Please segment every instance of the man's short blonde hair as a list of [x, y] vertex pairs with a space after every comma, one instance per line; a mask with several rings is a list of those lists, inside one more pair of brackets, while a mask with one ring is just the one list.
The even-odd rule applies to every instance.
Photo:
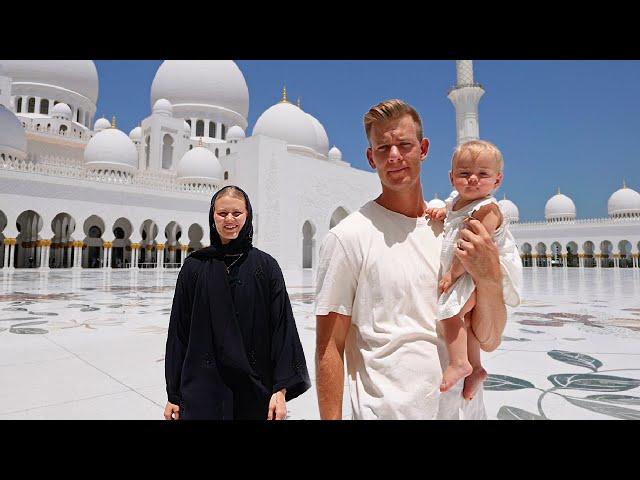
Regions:
[[397, 99], [390, 99], [373, 106], [364, 116], [364, 125], [367, 138], [370, 145], [370, 132], [372, 127], [375, 123], [392, 119], [396, 119], [408, 114], [414, 121], [416, 125], [416, 131], [419, 142], [421, 141], [423, 133], [422, 123], [419, 115], [415, 109], [404, 101]]
[[504, 160], [501, 151], [491, 142], [484, 140], [472, 140], [463, 143], [457, 146], [454, 151], [451, 160], [451, 167], [453, 171], [455, 161], [465, 153], [469, 153], [473, 159], [477, 158], [480, 153], [487, 151], [495, 157], [497, 166], [497, 170], [499, 173], [503, 173]]

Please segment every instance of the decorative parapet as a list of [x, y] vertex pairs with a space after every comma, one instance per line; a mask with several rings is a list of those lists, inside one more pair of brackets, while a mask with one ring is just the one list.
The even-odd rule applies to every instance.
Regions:
[[120, 185], [136, 185], [163, 192], [180, 192], [205, 195], [210, 196], [218, 189], [219, 185], [201, 184], [183, 184], [177, 183], [175, 173], [165, 173], [142, 171], [136, 171], [132, 174], [123, 172], [95, 170], [86, 168], [82, 160], [78, 160], [48, 155], [38, 156], [29, 155], [25, 160], [5, 158], [0, 157], [0, 170], [6, 170], [37, 174], [56, 177], [77, 179], [87, 181]]
[[592, 218], [557, 221], [549, 222], [545, 221], [529, 222], [523, 222], [511, 223], [510, 227], [512, 231], [517, 231], [521, 229], [532, 229], [536, 230], [567, 226], [582, 225], [587, 226], [595, 224], [602, 225], [610, 225], [631, 224], [636, 223], [640, 225], [640, 218], [626, 217], [605, 217], [603, 218]]

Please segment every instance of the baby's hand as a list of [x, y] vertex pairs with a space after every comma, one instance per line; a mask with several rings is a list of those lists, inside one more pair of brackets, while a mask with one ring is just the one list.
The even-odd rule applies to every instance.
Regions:
[[433, 220], [439, 221], [443, 221], [446, 217], [446, 208], [438, 208], [432, 207], [434, 208], [427, 208], [426, 211], [426, 215]]
[[453, 285], [454, 281], [451, 271], [449, 271], [444, 274], [442, 278], [439, 282], [439, 293], [441, 294], [445, 292]]

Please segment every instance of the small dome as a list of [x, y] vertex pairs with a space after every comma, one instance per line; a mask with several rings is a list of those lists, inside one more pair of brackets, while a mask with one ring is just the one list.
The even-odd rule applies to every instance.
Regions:
[[92, 169], [115, 170], [126, 172], [132, 171], [138, 169], [138, 153], [134, 144], [128, 136], [123, 132], [115, 128], [109, 128], [96, 133], [87, 144], [84, 153], [85, 164]]
[[328, 155], [329, 160], [334, 161], [341, 161], [342, 159], [342, 153], [335, 145], [329, 150]]
[[329, 142], [328, 137], [325, 130], [323, 126], [316, 118], [311, 115], [307, 113], [308, 116], [311, 120], [315, 130], [316, 134], [316, 145], [314, 149], [317, 152], [323, 155], [327, 155], [329, 150]]
[[427, 204], [429, 208], [442, 208], [446, 207], [446, 205], [444, 201], [440, 199], [436, 195], [433, 199], [428, 201]]
[[632, 216], [636, 216], [640, 215], [640, 193], [623, 185], [623, 187], [612, 194], [608, 200], [608, 213], [610, 217]]
[[254, 126], [252, 135], [263, 135], [285, 141], [289, 145], [301, 147], [315, 151], [318, 145], [318, 139], [315, 126], [310, 117], [298, 107], [286, 101], [282, 101], [270, 107], [259, 117]]
[[52, 107], [50, 115], [54, 118], [57, 118], [66, 120], [70, 120], [72, 115], [72, 111], [70, 107], [65, 103], [58, 103]]
[[519, 211], [516, 205], [512, 201], [507, 199], [505, 195], [504, 199], [498, 202], [500, 209], [504, 217], [508, 219], [512, 223], [519, 222]]
[[185, 153], [177, 166], [177, 179], [179, 183], [192, 183], [219, 184], [223, 175], [222, 168], [219, 161], [213, 152], [206, 148], [201, 146], [197, 146]]
[[136, 127], [130, 131], [129, 136], [130, 139], [135, 142], [140, 142], [142, 138], [142, 130], [140, 126]]
[[25, 132], [20, 121], [15, 114], [2, 105], [0, 105], [0, 153], [7, 155], [15, 156], [21, 159], [26, 157], [27, 153], [27, 144]]
[[229, 141], [236, 141], [244, 139], [246, 136], [245, 132], [240, 126], [236, 125], [234, 125], [227, 131], [226, 138]]
[[153, 114], [170, 117], [173, 113], [173, 108], [171, 102], [163, 98], [159, 98], [154, 104], [152, 110]]
[[97, 120], [96, 121], [94, 125], [94, 132], [98, 132], [111, 127], [111, 124], [106, 118], [102, 117]]
[[574, 203], [568, 196], [561, 194], [558, 190], [558, 194], [555, 195], [548, 200], [545, 206], [545, 220], [566, 220], [575, 219], [576, 215], [576, 208]]

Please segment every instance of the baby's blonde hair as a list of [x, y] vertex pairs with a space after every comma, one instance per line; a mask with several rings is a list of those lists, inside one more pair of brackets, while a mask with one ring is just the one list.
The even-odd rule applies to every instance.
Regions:
[[469, 152], [473, 159], [477, 158], [480, 153], [487, 150], [494, 155], [495, 159], [496, 159], [497, 169], [499, 173], [503, 173], [503, 168], [504, 162], [502, 154], [498, 148], [491, 142], [484, 140], [471, 140], [458, 145], [454, 151], [451, 160], [451, 165], [452, 171], [455, 162], [462, 154]]

